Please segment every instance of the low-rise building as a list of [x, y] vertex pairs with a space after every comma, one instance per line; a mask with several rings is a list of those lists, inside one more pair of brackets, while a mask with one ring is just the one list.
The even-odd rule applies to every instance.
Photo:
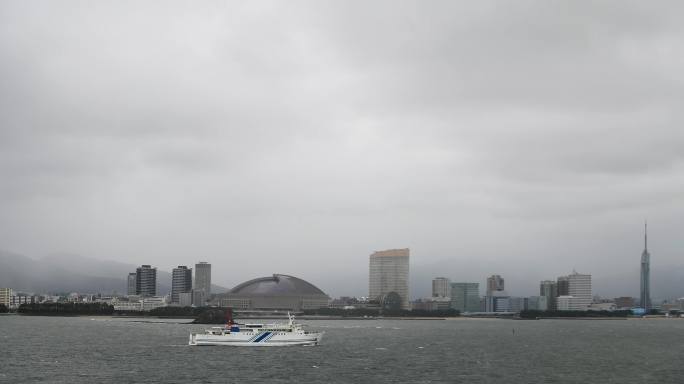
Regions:
[[20, 295], [12, 295], [9, 307], [12, 308], [18, 308], [20, 305], [25, 304], [31, 304], [38, 303], [38, 297], [34, 296]]
[[599, 303], [593, 303], [588, 306], [587, 310], [592, 311], [613, 311], [617, 310], [617, 307], [615, 303], [611, 302], [603, 302]]
[[431, 297], [411, 302], [411, 306], [412, 310], [438, 311], [439, 310], [447, 310], [451, 308], [451, 300], [447, 297]]
[[149, 311], [157, 308], [164, 307], [168, 306], [168, 296], [154, 296], [152, 297], [147, 297], [143, 298], [142, 303], [142, 311]]
[[153, 309], [168, 306], [168, 296], [141, 297], [136, 295], [132, 295], [125, 298], [112, 298], [109, 303], [113, 306], [115, 311], [149, 311]]
[[138, 300], [133, 301], [125, 300], [112, 300], [111, 304], [113, 305], [115, 311], [128, 311], [141, 312], [143, 309], [142, 301]]
[[635, 307], [636, 305], [636, 299], [633, 297], [619, 297], [614, 299], [615, 304], [618, 309], [630, 309]]
[[181, 292], [183, 293], [179, 293], [179, 306], [184, 307], [188, 307], [192, 306], [192, 292]]
[[511, 312], [511, 305], [510, 296], [504, 291], [492, 291], [490, 295], [485, 297], [485, 312]]
[[566, 295], [557, 297], [557, 309], [561, 311], [585, 311], [589, 308], [586, 304], [586, 299], [568, 295]]

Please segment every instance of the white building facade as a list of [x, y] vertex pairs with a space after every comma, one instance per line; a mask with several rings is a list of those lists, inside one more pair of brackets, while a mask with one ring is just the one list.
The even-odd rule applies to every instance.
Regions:
[[450, 297], [450, 279], [442, 277], [438, 277], [432, 280], [432, 297]]
[[410, 251], [407, 247], [406, 249], [394, 249], [374, 252], [369, 259], [369, 297], [374, 300], [381, 300], [387, 295], [393, 292], [400, 296], [401, 304], [401, 309], [410, 310], [409, 297], [409, 255]]

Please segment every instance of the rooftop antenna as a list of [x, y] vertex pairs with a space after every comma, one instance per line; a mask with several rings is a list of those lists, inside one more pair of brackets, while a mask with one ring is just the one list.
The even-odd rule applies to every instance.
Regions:
[[644, 238], [645, 246], [645, 250], [647, 250], [647, 220], [645, 220], [645, 224], [644, 225], [645, 229]]

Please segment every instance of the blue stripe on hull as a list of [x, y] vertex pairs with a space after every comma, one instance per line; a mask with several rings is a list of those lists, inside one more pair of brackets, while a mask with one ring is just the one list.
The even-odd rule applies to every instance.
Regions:
[[257, 343], [259, 342], [270, 335], [271, 335], [271, 332], [265, 332], [254, 340], [253, 342]]

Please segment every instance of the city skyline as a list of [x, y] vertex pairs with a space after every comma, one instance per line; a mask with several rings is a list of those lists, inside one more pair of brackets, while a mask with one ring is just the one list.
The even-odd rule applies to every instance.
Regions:
[[[515, 288], [515, 294], [527, 296], [532, 296], [537, 289], [532, 281], [526, 281], [521, 284], [519, 283]], [[411, 275], [413, 283], [408, 286], [417, 285], [422, 289], [411, 291], [408, 297], [412, 299], [431, 296], [423, 292], [426, 290], [424, 276], [420, 276], [418, 284], [414, 283], [416, 279]], [[491, 283], [495, 287], [500, 283], [500, 288], [504, 289], [504, 280], [502, 276], [498, 275], [492, 275], [484, 279], [485, 295], [487, 294], [487, 288]], [[566, 280], [568, 276], [559, 276], [556, 287], [556, 281], [554, 281], [554, 290], [558, 291], [560, 295], [569, 295], [568, 288]], [[596, 293], [606, 296], [620, 296], [625, 295], [629, 296], [631, 289], [625, 290], [615, 290], [607, 293], [600, 290]], [[128, 273], [128, 288], [124, 288], [123, 292], [128, 291], [129, 295], [133, 289], [135, 292], [135, 283], [136, 273]], [[203, 266], [208, 267], [209, 271], [208, 273], [209, 279], [201, 284], [211, 286], [211, 265], [206, 262], [199, 262], [194, 269], [198, 270]], [[655, 298], [659, 300], [676, 298], [682, 295], [679, 293], [674, 294], [662, 294]], [[360, 292], [340, 291], [337, 296], [345, 296], [349, 295], [364, 296]], [[647, 234], [644, 232], [644, 246], [645, 248], [643, 253], [647, 253]], [[465, 280], [480, 281], [480, 277], [472, 278]], [[549, 298], [549, 305], [554, 306], [553, 298]], [[631, 296], [639, 298], [640, 295], [631, 294]], [[677, 284], [678, 290], [681, 293], [680, 284]], [[230, 289], [231, 285], [227, 285], [224, 289]], [[434, 286], [435, 282], [433, 279], [432, 287], [434, 292]], [[649, 296], [650, 294], [650, 277], [649, 278]], [[650, 275], [650, 263], [648, 269]], [[196, 300], [202, 300], [199, 296]], [[543, 294], [541, 296], [549, 296]], [[204, 295], [206, 298], [208, 295]]]

